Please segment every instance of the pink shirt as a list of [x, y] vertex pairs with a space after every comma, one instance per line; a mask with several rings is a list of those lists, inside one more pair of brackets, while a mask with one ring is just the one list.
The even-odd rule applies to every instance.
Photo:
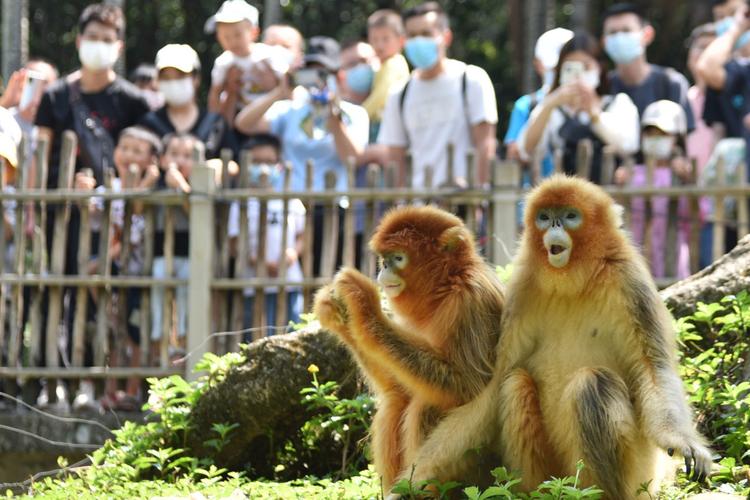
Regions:
[[[699, 179], [704, 168], [710, 157], [716, 143], [716, 138], [712, 128], [707, 125], [702, 118], [706, 95], [704, 89], [694, 85], [688, 89], [688, 100], [692, 109], [696, 122], [695, 130], [687, 136], [686, 144], [688, 157], [696, 159], [697, 170], [696, 174]], [[699, 204], [702, 220], [706, 220], [706, 216], [710, 211], [710, 202], [707, 197], [703, 197], [699, 200]]]

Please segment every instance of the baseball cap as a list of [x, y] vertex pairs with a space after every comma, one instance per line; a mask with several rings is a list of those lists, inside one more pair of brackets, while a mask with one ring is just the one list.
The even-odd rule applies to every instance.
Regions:
[[647, 106], [643, 113], [641, 121], [642, 127], [653, 126], [668, 134], [672, 134], [683, 135], [687, 133], [687, 120], [686, 115], [681, 105], [669, 100], [658, 100]]
[[201, 66], [199, 57], [195, 50], [190, 46], [186, 44], [168, 44], [161, 48], [156, 54], [155, 65], [159, 71], [165, 68], [174, 68], [184, 73], [192, 73], [200, 70]]
[[205, 33], [215, 33], [216, 23], [236, 23], [245, 20], [249, 21], [254, 26], [258, 26], [259, 20], [259, 12], [257, 8], [249, 4], [244, 0], [225, 0], [216, 13], [207, 20], [204, 26]]
[[322, 65], [329, 71], [337, 71], [340, 67], [340, 46], [338, 42], [332, 38], [323, 36], [316, 36], [309, 39], [307, 48], [307, 52], [304, 57], [305, 65], [312, 63], [318, 63]]
[[554, 28], [542, 34], [536, 41], [534, 53], [535, 58], [539, 59], [545, 69], [552, 69], [557, 66], [560, 52], [562, 48], [573, 36], [573, 32], [564, 28]]

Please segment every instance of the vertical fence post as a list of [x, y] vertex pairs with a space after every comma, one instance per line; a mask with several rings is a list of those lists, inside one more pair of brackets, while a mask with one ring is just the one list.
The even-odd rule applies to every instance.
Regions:
[[516, 208], [518, 200], [516, 195], [519, 184], [519, 166], [514, 162], [502, 162], [493, 168], [491, 173], [492, 185], [492, 220], [491, 235], [492, 260], [494, 264], [504, 265], [509, 264], [515, 251], [517, 233]]
[[190, 354], [187, 360], [185, 377], [189, 380], [194, 380], [199, 376], [192, 371], [209, 347], [207, 340], [211, 326], [211, 284], [213, 267], [209, 264], [213, 262], [214, 236], [214, 213], [213, 196], [215, 188], [215, 171], [202, 163], [195, 166], [191, 174], [191, 185], [192, 191], [190, 196], [189, 265], [190, 276], [188, 294], [189, 309], [188, 316], [187, 349]]

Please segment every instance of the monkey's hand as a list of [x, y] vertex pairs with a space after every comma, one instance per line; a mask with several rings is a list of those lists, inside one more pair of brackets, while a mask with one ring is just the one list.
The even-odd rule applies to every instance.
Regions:
[[348, 325], [349, 315], [345, 305], [336, 294], [335, 289], [333, 285], [329, 285], [320, 289], [316, 294], [314, 302], [314, 312], [323, 328], [339, 336], [346, 343], [351, 344], [351, 333]]
[[710, 472], [712, 463], [712, 455], [710, 450], [698, 439], [690, 437], [684, 437], [680, 445], [673, 446], [669, 445], [665, 446], [667, 453], [671, 456], [676, 452], [683, 456], [685, 462], [686, 474], [690, 479], [699, 482], [703, 482]]
[[[335, 294], [343, 303], [349, 315], [349, 318], [352, 323], [360, 325], [368, 320], [381, 314], [380, 295], [377, 287], [371, 280], [355, 269], [349, 268], [344, 268], [337, 275], [334, 282]], [[357, 334], [359, 329], [356, 328], [352, 330], [354, 334]]]

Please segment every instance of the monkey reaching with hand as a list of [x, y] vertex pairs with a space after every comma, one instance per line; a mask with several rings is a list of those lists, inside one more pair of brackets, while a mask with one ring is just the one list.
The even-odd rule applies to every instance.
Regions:
[[336, 276], [332, 284], [320, 290], [316, 296], [314, 310], [323, 327], [339, 336], [348, 346], [378, 397], [378, 406], [372, 426], [372, 446], [376, 470], [381, 474], [385, 491], [389, 491], [397, 475], [412, 464], [420, 445], [445, 411], [467, 402], [480, 393], [492, 376], [504, 298], [501, 285], [495, 273], [476, 252], [472, 235], [457, 217], [436, 208], [427, 206], [398, 208], [385, 215], [370, 242], [370, 247], [379, 256], [380, 268], [378, 280], [388, 298], [393, 317], [388, 317], [381, 308], [380, 295], [375, 283], [354, 269], [343, 269]]
[[710, 472], [711, 454], [696, 429], [677, 370], [675, 336], [669, 313], [658, 294], [645, 263], [621, 228], [621, 217], [613, 200], [601, 188], [581, 179], [558, 176], [544, 182], [530, 194], [526, 202], [525, 229], [508, 290], [494, 379], [480, 396], [446, 416], [420, 449], [413, 479], [460, 479], [464, 452], [477, 447], [488, 447], [499, 454], [503, 465], [522, 474], [522, 488], [528, 491], [550, 476], [575, 475], [577, 460], [584, 459], [583, 484], [597, 484], [609, 499], [633, 499], [640, 485], [651, 481], [649, 490], [656, 490], [666, 468], [665, 452], [683, 455], [688, 475], [700, 481]]

